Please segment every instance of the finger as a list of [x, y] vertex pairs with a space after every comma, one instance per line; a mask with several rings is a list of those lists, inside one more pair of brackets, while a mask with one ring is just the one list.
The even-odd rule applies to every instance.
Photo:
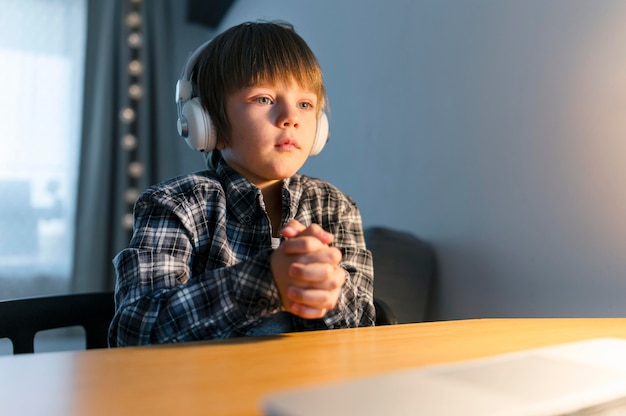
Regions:
[[306, 319], [315, 319], [322, 318], [329, 310], [333, 308], [336, 301], [332, 302], [328, 300], [329, 293], [325, 291], [321, 291], [317, 294], [309, 290], [307, 296], [311, 299], [317, 298], [318, 299], [323, 299], [323, 301], [319, 302], [311, 300], [307, 303], [299, 302], [292, 302], [288, 310], [292, 313]]
[[288, 223], [281, 229], [280, 233], [283, 237], [290, 238], [296, 237], [300, 233], [306, 229], [306, 227], [298, 221], [294, 219], [288, 221]]
[[299, 235], [306, 236], [311, 236], [317, 238], [325, 244], [330, 244], [334, 239], [334, 235], [326, 231], [318, 224], [312, 224], [304, 229], [306, 230], [301, 231]]
[[308, 236], [304, 236], [302, 237], [297, 237], [286, 240], [281, 243], [278, 249], [282, 252], [286, 254], [304, 254], [315, 253], [321, 250], [323, 250], [330, 248], [318, 239], [314, 237]]
[[295, 315], [305, 319], [320, 319], [324, 317], [327, 313], [327, 309], [319, 309], [299, 304], [292, 304], [288, 311]]
[[291, 285], [302, 288], [310, 288], [328, 290], [333, 290], [341, 287], [345, 281], [345, 273], [342, 268], [325, 264], [315, 263], [308, 265], [291, 265], [289, 271], [289, 276], [292, 277]]
[[296, 220], [290, 220], [285, 227], [281, 228], [281, 236], [288, 238], [292, 238], [302, 236], [310, 236], [319, 239], [322, 243], [327, 245], [332, 243], [334, 240], [334, 235], [326, 231], [318, 224], [312, 224], [307, 227]]
[[339, 265], [342, 259], [342, 254], [340, 250], [334, 247], [323, 246], [319, 250], [299, 253], [301, 255], [292, 257], [292, 263], [306, 265], [316, 263], [323, 263], [335, 266]]
[[302, 288], [291, 286], [286, 293], [289, 300], [295, 303], [318, 309], [329, 309], [335, 306], [338, 295], [338, 290], [324, 290], [318, 289]]

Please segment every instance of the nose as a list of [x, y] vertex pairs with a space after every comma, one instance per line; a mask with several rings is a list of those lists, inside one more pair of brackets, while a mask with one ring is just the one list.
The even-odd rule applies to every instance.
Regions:
[[299, 121], [297, 112], [295, 108], [286, 104], [281, 104], [283, 105], [278, 106], [278, 113], [277, 122], [278, 126], [283, 128], [292, 127], [296, 128], [299, 127]]

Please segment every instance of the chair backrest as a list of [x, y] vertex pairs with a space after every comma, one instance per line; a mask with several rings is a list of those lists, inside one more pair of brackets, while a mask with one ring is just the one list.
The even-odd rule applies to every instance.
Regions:
[[114, 315], [114, 293], [109, 292], [85, 293], [37, 297], [0, 301], [0, 338], [9, 338], [13, 345], [13, 354], [34, 353], [34, 338], [38, 331], [76, 326], [82, 326], [85, 331], [87, 349], [108, 347], [107, 337], [108, 327]]
[[436, 258], [434, 250], [429, 244], [410, 233], [378, 226], [364, 229], [367, 248], [372, 252], [374, 268], [374, 295], [379, 301], [383, 300], [387, 308], [394, 312], [398, 323], [422, 322], [429, 319], [427, 315], [432, 305], [430, 305], [436, 272]]
[[393, 325], [398, 324], [398, 320], [394, 312], [388, 304], [380, 298], [374, 296], [373, 302], [375, 307], [376, 315], [375, 322], [375, 326], [389, 325]]

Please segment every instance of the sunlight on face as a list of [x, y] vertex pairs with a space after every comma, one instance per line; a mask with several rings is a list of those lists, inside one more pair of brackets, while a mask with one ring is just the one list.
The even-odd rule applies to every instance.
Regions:
[[308, 157], [312, 147], [317, 126], [317, 96], [314, 92], [303, 88], [293, 81], [289, 83], [267, 84], [244, 88], [228, 95], [226, 101], [226, 111], [231, 127], [229, 142], [219, 141], [218, 148], [229, 165], [257, 186], [263, 187], [292, 176], [302, 167]]

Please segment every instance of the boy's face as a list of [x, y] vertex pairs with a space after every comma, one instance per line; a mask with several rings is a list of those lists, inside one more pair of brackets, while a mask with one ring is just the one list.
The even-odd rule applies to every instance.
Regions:
[[217, 147], [228, 164], [243, 176], [260, 188], [270, 185], [289, 177], [296, 173], [306, 161], [312, 147], [317, 125], [317, 97], [315, 93], [301, 87], [293, 81], [288, 84], [270, 84], [247, 87], [226, 96], [226, 114], [231, 127], [230, 138], [227, 144], [219, 139]]

